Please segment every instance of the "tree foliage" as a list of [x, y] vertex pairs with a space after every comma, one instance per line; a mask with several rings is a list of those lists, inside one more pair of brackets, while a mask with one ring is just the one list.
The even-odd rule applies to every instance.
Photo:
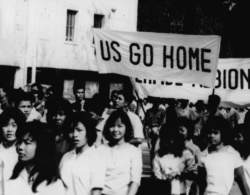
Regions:
[[250, 22], [247, 21], [250, 17], [250, 4], [249, 0], [189, 0], [139, 0], [138, 11], [138, 31], [174, 33], [205, 35], [220, 35], [222, 39], [220, 56], [221, 58], [238, 57], [250, 57], [250, 50], [246, 48], [250, 45]]

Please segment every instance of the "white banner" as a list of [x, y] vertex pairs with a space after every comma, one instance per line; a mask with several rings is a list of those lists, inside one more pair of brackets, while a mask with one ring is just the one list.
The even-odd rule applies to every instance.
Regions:
[[[219, 63], [215, 83], [215, 94], [220, 95], [223, 105], [240, 106], [250, 106], [250, 59], [246, 59], [219, 59]], [[206, 101], [209, 95], [213, 93], [213, 89], [204, 87], [196, 84], [179, 84], [156, 80], [144, 79], [140, 79], [131, 79], [138, 93], [141, 98], [149, 96], [159, 97], [174, 98], [183, 98], [188, 99], [194, 102], [200, 99]]]
[[250, 59], [248, 58], [244, 58], [242, 59], [220, 59], [219, 62], [216, 80], [215, 83], [215, 94], [219, 95], [223, 101], [223, 102], [228, 103], [232, 103], [238, 105], [245, 105], [249, 106], [250, 104]]
[[122, 32], [94, 29], [94, 35], [98, 68], [100, 73], [115, 73], [128, 76], [177, 82], [186, 83], [194, 83], [201, 84], [206, 86], [213, 87], [217, 69], [219, 50], [220, 52], [220, 37], [213, 35], [199, 36], [201, 35], [185, 35], [160, 33], [138, 32]]

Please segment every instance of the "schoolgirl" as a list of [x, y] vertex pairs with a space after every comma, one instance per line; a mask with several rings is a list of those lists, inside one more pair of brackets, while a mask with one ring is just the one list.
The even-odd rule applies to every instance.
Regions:
[[93, 145], [96, 140], [96, 128], [95, 130], [96, 121], [93, 119], [91, 114], [83, 112], [79, 113], [75, 112], [72, 116], [69, 120], [70, 120], [70, 127], [68, 131], [69, 138], [71, 139], [71, 142], [74, 146], [73, 150], [66, 153], [63, 157], [60, 163], [59, 168], [61, 177], [67, 189], [67, 195], [96, 195], [100, 194], [104, 186], [105, 167], [102, 158], [96, 150], [95, 146]]
[[[184, 140], [179, 139], [179, 135], [177, 129], [173, 130], [173, 126], [169, 124], [164, 126], [167, 130], [163, 131], [165, 132], [160, 132], [160, 147], [154, 158], [153, 163], [153, 170], [156, 181], [156, 185], [159, 190], [160, 188], [162, 194], [181, 195], [187, 195], [190, 184], [187, 183], [187, 179], [191, 179], [193, 174], [197, 172], [195, 158], [190, 150], [186, 148]], [[161, 183], [161, 185], [158, 184]]]
[[13, 171], [13, 173], [9, 181], [6, 182], [5, 189], [5, 195], [48, 195], [60, 194], [65, 195], [65, 189], [63, 184], [59, 178], [55, 159], [55, 149], [54, 140], [53, 136], [49, 133], [50, 131], [47, 125], [38, 121], [33, 121], [25, 124], [23, 131], [18, 136], [17, 150], [18, 154], [18, 161]]
[[[247, 185], [244, 174], [243, 164], [239, 154], [232, 146], [228, 145], [228, 141], [230, 137], [230, 127], [227, 121], [223, 118], [219, 116], [211, 116], [206, 122], [204, 128], [204, 132], [206, 132], [208, 140], [208, 145], [206, 149], [202, 152], [201, 159], [201, 168], [199, 169], [200, 177], [199, 181], [201, 182], [201, 192], [204, 191], [208, 195], [228, 195], [232, 187], [234, 180], [237, 182], [242, 193], [244, 195], [250, 194], [249, 188]], [[205, 185], [202, 186], [202, 182], [204, 184], [203, 178], [205, 178]]]
[[22, 127], [25, 121], [26, 120], [24, 115], [17, 109], [11, 108], [6, 108], [0, 116], [0, 131], [1, 129], [0, 138], [0, 164], [2, 165], [2, 169], [0, 172], [0, 178], [4, 180], [5, 181], [9, 179], [12, 174], [12, 172], [18, 160], [18, 155], [16, 149], [17, 137], [17, 133], [22, 130]]
[[111, 113], [105, 124], [104, 129], [104, 135], [109, 144], [102, 145], [98, 147], [100, 154], [102, 154], [105, 161], [106, 166], [105, 173], [105, 182], [104, 188], [102, 194], [107, 195], [134, 195], [137, 193], [140, 183], [142, 171], [142, 157], [141, 150], [133, 145], [129, 143], [133, 132], [132, 125], [128, 116], [127, 113], [122, 110], [118, 110]]

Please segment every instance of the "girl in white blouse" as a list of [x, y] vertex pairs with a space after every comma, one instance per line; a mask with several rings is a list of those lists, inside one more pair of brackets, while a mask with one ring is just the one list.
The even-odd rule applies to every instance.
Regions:
[[54, 137], [50, 133], [49, 127], [45, 124], [38, 121], [35, 121], [26, 123], [24, 127], [22, 132], [18, 136], [17, 150], [18, 154], [18, 162], [15, 167], [12, 175], [10, 180], [6, 182], [5, 191], [5, 195], [53, 195], [57, 194], [64, 195], [65, 193], [65, 189], [61, 181], [58, 176], [57, 165], [55, 159], [55, 152]]
[[25, 121], [25, 117], [24, 116], [19, 110], [13, 108], [9, 108], [5, 110], [4, 110], [0, 117], [0, 141], [1, 139], [0, 148], [0, 164], [2, 164], [2, 169], [0, 172], [0, 180], [6, 181], [11, 177], [14, 167], [18, 160], [18, 155], [16, 150], [16, 146], [17, 138], [16, 136], [18, 132], [22, 129], [22, 125], [23, 125]]
[[68, 134], [73, 145], [74, 145], [74, 149], [66, 153], [63, 157], [60, 163], [59, 168], [61, 177], [67, 189], [67, 195], [100, 195], [104, 185], [105, 167], [102, 158], [96, 150], [95, 146], [93, 145], [96, 140], [97, 135], [96, 134], [95, 123], [90, 114], [85, 112], [75, 113], [70, 117], [66, 119], [69, 123], [70, 127], [68, 130]]
[[130, 144], [129, 141], [132, 137], [133, 129], [130, 120], [128, 116], [123, 110], [118, 110], [111, 113], [105, 124], [104, 129], [104, 135], [109, 143], [105, 145], [100, 146], [98, 149], [103, 156], [105, 160], [106, 169], [105, 174], [105, 182], [104, 189], [102, 194], [107, 195], [134, 195], [137, 193], [141, 178], [142, 168], [142, 155], [140, 150], [136, 147]]

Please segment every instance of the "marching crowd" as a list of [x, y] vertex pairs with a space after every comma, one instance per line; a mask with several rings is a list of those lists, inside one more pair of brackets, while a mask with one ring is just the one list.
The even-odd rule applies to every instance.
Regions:
[[214, 94], [209, 96], [206, 103], [199, 99], [195, 104], [183, 99], [173, 99], [147, 98], [143, 100], [135, 100], [130, 90], [113, 90], [109, 102], [105, 103], [101, 94], [96, 94], [90, 99], [85, 99], [85, 86], [74, 84], [75, 103], [71, 103], [56, 93], [55, 88], [51, 87], [45, 91], [39, 83], [33, 83], [28, 93], [21, 89], [8, 90], [0, 87], [0, 194], [5, 195], [48, 195], [52, 194], [73, 195], [136, 195], [143, 188], [141, 184], [143, 164], [142, 151], [142, 143], [146, 142], [150, 150], [150, 161], [152, 170], [151, 183], [155, 194], [184, 195], [250, 195], [250, 133], [250, 112], [244, 108], [226, 108], [220, 107], [220, 97]]

